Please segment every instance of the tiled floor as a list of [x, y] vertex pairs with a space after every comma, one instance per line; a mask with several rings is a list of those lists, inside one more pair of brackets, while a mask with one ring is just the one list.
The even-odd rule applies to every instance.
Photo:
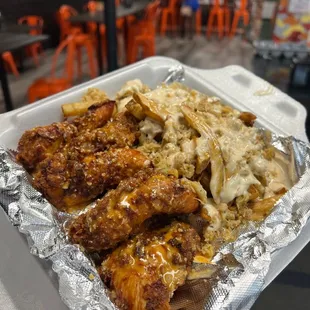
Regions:
[[[157, 54], [175, 58], [188, 65], [205, 69], [212, 69], [234, 64], [243, 66], [249, 70], [253, 71], [285, 90], [289, 72], [289, 66], [279, 69], [278, 67], [273, 70], [274, 62], [269, 62], [256, 60], [252, 61], [254, 52], [251, 45], [237, 38], [232, 40], [224, 39], [219, 42], [216, 37], [208, 41], [203, 37], [194, 37], [194, 39], [166, 38], [157, 38]], [[310, 309], [310, 266], [309, 262], [310, 252], [310, 245], [308, 245], [297, 257], [260, 296], [253, 309], [258, 310], [264, 309], [299, 310]], [[36, 78], [49, 75], [50, 69], [50, 62], [53, 51], [47, 51], [46, 56], [39, 68], [34, 68], [30, 60], [26, 62], [26, 66], [27, 70], [17, 79], [11, 75], [9, 79], [11, 91], [15, 108], [19, 107], [27, 103], [26, 93], [29, 86]], [[64, 56], [58, 64], [58, 73], [60, 74], [63, 67]], [[0, 113], [4, 112], [3, 98], [0, 97]], [[89, 78], [85, 75], [82, 80], [86, 80]], [[87, 68], [86, 63], [84, 63], [85, 73]], [[77, 84], [82, 81], [76, 81]]]

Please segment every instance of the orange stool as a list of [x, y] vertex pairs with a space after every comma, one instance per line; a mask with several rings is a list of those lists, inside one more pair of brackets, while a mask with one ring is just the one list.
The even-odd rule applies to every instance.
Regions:
[[1, 55], [6, 64], [10, 67], [9, 68], [11, 71], [15, 76], [15, 77], [19, 77], [19, 73], [16, 66], [13, 56], [11, 52], [5, 52]]
[[149, 57], [155, 55], [155, 37], [156, 33], [154, 21], [156, 21], [156, 17], [159, 11], [160, 1], [155, 1], [149, 4], [146, 9], [145, 17], [140, 21], [136, 24], [131, 27], [129, 33], [129, 42], [128, 46], [129, 48], [127, 52], [128, 54], [128, 62], [131, 63], [135, 62], [136, 60], [139, 48], [142, 47], [143, 49], [143, 57]]
[[[99, 10], [99, 3], [96, 1], [88, 1], [84, 7], [84, 9], [90, 12], [94, 12], [93, 13]], [[87, 23], [88, 33], [94, 36], [95, 37], [97, 29], [97, 24], [94, 22], [89, 22]], [[101, 35], [105, 36], [105, 25], [100, 25], [100, 31]]]
[[241, 0], [240, 5], [240, 7], [236, 10], [235, 11], [232, 26], [230, 34], [230, 37], [233, 37], [235, 34], [239, 21], [241, 17], [243, 18], [243, 22], [244, 26], [247, 26], [249, 23], [250, 16], [247, 8], [248, 2], [248, 0]]
[[75, 9], [70, 6], [66, 5], [62, 5], [58, 11], [57, 13], [57, 17], [58, 23], [60, 27], [60, 42], [64, 40], [68, 36], [72, 34], [73, 33], [81, 33], [83, 32], [81, 27], [77, 26], [72, 26], [71, 22], [69, 21], [70, 17], [77, 15], [78, 13]]
[[[68, 45], [67, 52], [67, 62], [65, 68], [67, 75], [68, 79], [72, 82], [74, 73], [74, 59], [76, 59], [77, 65], [78, 77], [81, 77], [82, 73], [82, 48], [85, 47], [88, 56], [89, 70], [91, 78], [96, 78], [95, 51], [92, 39], [88, 34], [74, 33], [65, 40], [60, 45], [56, 51], [57, 55]], [[53, 64], [52, 68], [52, 72], [55, 72], [55, 67]], [[55, 64], [57, 62], [52, 62]]]
[[[85, 4], [84, 9], [90, 12], [95, 12], [99, 10], [100, 9], [99, 6], [100, 3], [96, 2], [98, 1], [88, 1], [86, 5]], [[118, 18], [116, 21], [116, 25], [118, 30], [122, 30], [124, 25], [125, 19], [126, 18]], [[116, 7], [120, 5], [120, 0], [115, 0], [115, 3]], [[96, 27], [96, 23], [93, 23], [91, 22], [87, 24], [95, 24]], [[96, 30], [97, 29], [92, 26], [91, 28]], [[102, 26], [104, 26], [103, 24]]]
[[217, 20], [217, 29], [220, 39], [224, 34], [224, 11], [220, 5], [220, 0], [215, 0], [215, 1], [210, 11], [208, 21], [207, 32], [207, 36], [209, 37], [211, 36], [211, 32], [213, 32], [213, 26], [215, 18], [216, 16]]
[[175, 31], [177, 27], [178, 6], [178, 0], [169, 0], [169, 2], [168, 7], [162, 8], [162, 12], [160, 26], [160, 32], [161, 36], [164, 36], [166, 33], [168, 25], [168, 19], [170, 16], [171, 20], [171, 27], [173, 31]]
[[[82, 68], [81, 49], [83, 46], [86, 47], [88, 54], [91, 76], [94, 77], [96, 76], [95, 71], [94, 54], [93, 46], [91, 41], [87, 35], [77, 33], [69, 36], [61, 42], [54, 55], [52, 63], [51, 77], [47, 78], [41, 78], [37, 80], [29, 87], [28, 92], [28, 96], [29, 104], [39, 99], [41, 99], [59, 92], [69, 88], [72, 86], [73, 77], [74, 73], [74, 61], [76, 58], [78, 69], [78, 74], [81, 75]], [[64, 78], [56, 78], [55, 75], [57, 61], [60, 54], [67, 47], [67, 53], [66, 62], [64, 70]]]
[[[42, 34], [44, 22], [42, 18], [42, 17], [34, 15], [31, 15], [22, 17], [18, 20], [18, 24], [26, 24], [29, 26], [33, 26], [34, 28], [29, 30], [29, 34], [34, 35], [38, 35]], [[35, 43], [31, 45], [26, 47], [27, 54], [32, 57], [34, 62], [36, 66], [39, 66], [39, 53], [43, 53], [43, 47], [41, 43]]]
[[[56, 51], [53, 57], [52, 64], [51, 77], [37, 79], [28, 89], [28, 99], [29, 103], [33, 103], [35, 101], [52, 95], [67, 89], [71, 87], [72, 85], [71, 81], [73, 76], [73, 60], [72, 54], [76, 48], [75, 45], [73, 36], [68, 36], [66, 40], [62, 41]], [[68, 76], [61, 78], [55, 78], [55, 72], [56, 66], [60, 53], [67, 47], [67, 59], [65, 69], [65, 74]]]

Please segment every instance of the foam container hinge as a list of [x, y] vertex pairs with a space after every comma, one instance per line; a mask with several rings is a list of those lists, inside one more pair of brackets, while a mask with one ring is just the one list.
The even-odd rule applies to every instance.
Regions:
[[[256, 122], [257, 126], [266, 128], [280, 135], [292, 135], [304, 141], [308, 141], [305, 131], [306, 110], [302, 105], [268, 83], [240, 66], [230, 66], [214, 70], [203, 70], [185, 66], [185, 84], [204, 93], [221, 98], [223, 102], [239, 110], [253, 112], [258, 118]], [[36, 126], [43, 125], [62, 120], [61, 104], [78, 101], [89, 87], [96, 87], [105, 91], [112, 98], [115, 94], [126, 81], [139, 78], [153, 89], [167, 77], [169, 68], [180, 63], [174, 59], [163, 57], [152, 57], [76, 86], [68, 90], [24, 107], [0, 115], [0, 145], [12, 149], [16, 149], [18, 141], [24, 131]], [[265, 281], [265, 287], [286, 267], [310, 240], [310, 226], [308, 222], [302, 232], [296, 240], [273, 256], [271, 267]], [[38, 262], [38, 268], [42, 267]]]

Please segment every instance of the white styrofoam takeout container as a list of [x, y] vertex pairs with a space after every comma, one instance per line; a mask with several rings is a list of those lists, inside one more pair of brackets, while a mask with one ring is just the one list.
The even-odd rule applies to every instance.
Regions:
[[[201, 70], [185, 66], [185, 84], [199, 91], [221, 98], [223, 102], [239, 110], [250, 111], [257, 115], [257, 126], [267, 128], [280, 135], [291, 135], [308, 142], [305, 130], [306, 110], [302, 105], [269, 84], [243, 68], [238, 66], [231, 66], [215, 70]], [[19, 139], [24, 131], [36, 126], [43, 125], [62, 120], [61, 104], [78, 101], [89, 87], [96, 87], [105, 91], [112, 98], [115, 94], [126, 81], [137, 78], [153, 88], [162, 82], [168, 74], [168, 68], [181, 63], [173, 59], [162, 57], [152, 57], [142, 61], [77, 86], [53, 96], [13, 111], [0, 115], [0, 145], [15, 149]], [[0, 249], [0, 306], [4, 301], [7, 309], [25, 309], [25, 299], [30, 296], [44, 309], [48, 300], [48, 309], [67, 309], [59, 305], [59, 299], [55, 297], [54, 292], [57, 286], [54, 279], [47, 281], [50, 276], [41, 272], [41, 277], [47, 277], [41, 283], [46, 282], [47, 294], [39, 283], [34, 282], [25, 290], [20, 287], [12, 290], [14, 286], [18, 287], [18, 274], [14, 275], [16, 263], [6, 258], [12, 254], [4, 254]], [[289, 245], [273, 255], [272, 265], [266, 278], [265, 287], [286, 267], [310, 240], [310, 226], [308, 222], [299, 237]], [[42, 265], [37, 259], [29, 258], [30, 254], [23, 246], [20, 251], [19, 262], [31, 261], [33, 265], [27, 270], [22, 270], [24, 278], [37, 272], [35, 265], [42, 270]], [[1, 250], [1, 242], [9, 253], [14, 253], [9, 249], [15, 247], [20, 240], [12, 242], [10, 234], [15, 236], [16, 232], [13, 227], [6, 226], [6, 233], [2, 233], [3, 238], [0, 243]], [[26, 296], [22, 302], [16, 302], [19, 297], [15, 296]], [[0, 220], [5, 216], [0, 210]], [[9, 283], [5, 278], [15, 279]], [[5, 268], [2, 268], [5, 260]], [[10, 291], [6, 288], [10, 285]]]

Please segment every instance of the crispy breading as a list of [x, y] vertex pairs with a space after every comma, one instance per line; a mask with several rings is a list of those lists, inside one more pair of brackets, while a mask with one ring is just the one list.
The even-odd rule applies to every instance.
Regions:
[[170, 309], [169, 301], [172, 296], [174, 291], [180, 286], [184, 284], [194, 257], [200, 246], [200, 239], [195, 230], [188, 225], [183, 223], [176, 222], [171, 225], [162, 229], [156, 231], [143, 233], [117, 248], [103, 263], [99, 270], [104, 281], [112, 290], [115, 302], [120, 309], [141, 310], [157, 310]]
[[19, 141], [17, 151], [18, 149], [18, 153], [16, 157], [18, 162], [20, 162], [26, 170], [31, 171], [36, 168], [38, 164], [56, 152], [60, 147], [64, 145], [74, 137], [77, 135], [77, 128], [73, 125], [67, 122], [60, 123], [54, 123], [48, 126], [36, 127], [32, 129], [28, 130], [24, 133]]
[[104, 151], [111, 147], [118, 148], [131, 147], [137, 140], [139, 136], [138, 125], [136, 119], [132, 115], [127, 112], [123, 113], [119, 113], [104, 126], [100, 128], [91, 131], [87, 131], [80, 135], [76, 137], [69, 143], [65, 147], [64, 151], [69, 153], [70, 160], [75, 160], [84, 156], [98, 152]]
[[139, 226], [147, 219], [156, 214], [184, 214], [193, 212], [198, 208], [199, 204], [193, 191], [183, 186], [180, 181], [174, 177], [170, 177], [152, 170], [144, 170], [139, 172], [134, 176], [121, 182], [116, 190], [112, 190], [102, 199], [96, 202], [96, 206], [74, 220], [69, 230], [70, 239], [74, 243], [80, 244], [86, 249], [90, 251], [98, 251], [114, 247], [121, 241], [126, 240], [135, 228]]
[[138, 151], [131, 149], [121, 148], [119, 149], [112, 149], [105, 152], [100, 152], [87, 156], [80, 160], [70, 160], [68, 154], [64, 152], [59, 152], [42, 162], [38, 171], [34, 175], [33, 185], [46, 196], [45, 197], [59, 210], [71, 212], [77, 209], [84, 207], [95, 198], [99, 195], [104, 193], [105, 191], [118, 185], [120, 181], [131, 176], [138, 171], [151, 165], [147, 157]]
[[36, 127], [25, 132], [20, 139], [17, 150], [18, 151], [17, 160], [29, 171], [35, 170], [35, 169], [39, 163], [61, 149], [76, 136], [87, 130], [92, 130], [101, 127], [111, 118], [114, 107], [114, 101], [110, 101], [92, 106], [85, 115], [76, 118], [71, 122], [66, 121], [52, 124], [51, 125]]

